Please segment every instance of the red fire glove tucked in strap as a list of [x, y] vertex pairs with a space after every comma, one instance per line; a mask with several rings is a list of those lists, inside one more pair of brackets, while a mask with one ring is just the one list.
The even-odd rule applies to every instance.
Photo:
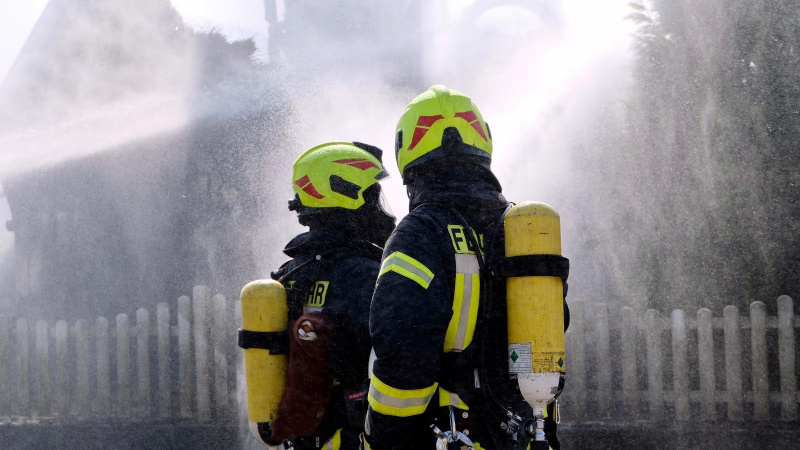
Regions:
[[329, 388], [328, 383], [330, 375], [329, 360], [329, 347], [334, 325], [318, 311], [301, 316], [294, 324], [289, 332], [290, 348], [287, 387], [279, 405], [277, 416], [272, 424], [272, 440], [279, 441], [312, 435], [323, 420], [329, 399]]

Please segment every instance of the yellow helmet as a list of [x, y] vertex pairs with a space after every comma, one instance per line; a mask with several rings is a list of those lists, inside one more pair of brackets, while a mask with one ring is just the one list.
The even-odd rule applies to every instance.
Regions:
[[357, 142], [330, 142], [313, 147], [298, 157], [293, 166], [293, 189], [302, 206], [313, 208], [340, 208], [355, 210], [365, 204], [364, 191], [388, 175], [381, 162], [381, 149]]
[[398, 168], [405, 179], [405, 169], [451, 154], [461, 154], [481, 156], [490, 160], [492, 152], [492, 138], [488, 127], [476, 105], [464, 94], [441, 85], [434, 85], [411, 101], [397, 124], [395, 151]]

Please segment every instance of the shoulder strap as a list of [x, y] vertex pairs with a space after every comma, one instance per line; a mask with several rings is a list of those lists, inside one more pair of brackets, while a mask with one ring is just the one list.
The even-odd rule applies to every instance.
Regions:
[[295, 282], [290, 289], [287, 289], [287, 304], [290, 318], [301, 316], [305, 299], [312, 282], [316, 281], [320, 276], [332, 264], [331, 257], [334, 253], [331, 249], [317, 254], [309, 255], [304, 261], [300, 262], [293, 268], [289, 269], [290, 263], [285, 264], [277, 271], [272, 273], [273, 278], [285, 285], [287, 281], [293, 278]]

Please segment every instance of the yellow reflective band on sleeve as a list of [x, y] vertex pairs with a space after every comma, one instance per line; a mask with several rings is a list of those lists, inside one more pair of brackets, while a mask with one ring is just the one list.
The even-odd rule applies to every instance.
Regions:
[[323, 445], [322, 450], [340, 450], [341, 446], [341, 433], [342, 429], [338, 429], [332, 437]]
[[430, 400], [435, 392], [438, 382], [429, 387], [421, 389], [405, 390], [394, 388], [384, 383], [373, 374], [371, 379], [368, 397], [369, 404], [372, 409], [381, 414], [399, 417], [407, 417], [422, 414], [426, 409]]
[[392, 271], [408, 278], [416, 282], [426, 290], [433, 279], [434, 275], [426, 266], [415, 259], [397, 250], [385, 258], [381, 266], [379, 277], [387, 272]]
[[440, 387], [438, 392], [439, 400], [439, 407], [452, 406], [464, 410], [470, 410], [467, 404], [463, 402], [457, 394]]
[[444, 352], [461, 352], [469, 346], [472, 340], [477, 319], [480, 295], [480, 285], [479, 266], [476, 255], [456, 254], [456, 276], [453, 303], [453, 314], [449, 323], [445, 338], [444, 347]]

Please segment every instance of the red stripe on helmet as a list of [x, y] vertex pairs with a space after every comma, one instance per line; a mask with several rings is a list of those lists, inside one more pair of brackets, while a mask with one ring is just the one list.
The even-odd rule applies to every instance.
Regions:
[[419, 117], [416, 125], [419, 127], [431, 127], [435, 123], [440, 120], [444, 118], [442, 115], [438, 115], [434, 116], [421, 116]]
[[488, 142], [488, 138], [482, 125], [478, 119], [473, 110], [462, 112], [455, 114], [455, 116], [461, 118], [470, 123], [483, 139]]
[[472, 110], [464, 112], [456, 113], [455, 116], [463, 119], [470, 123], [477, 120], [476, 114], [472, 111], [470, 111]]
[[472, 127], [477, 131], [484, 140], [488, 142], [488, 140], [484, 130], [480, 122], [481, 121], [476, 121], [472, 123], [471, 122]]
[[325, 197], [319, 193], [315, 188], [312, 183], [308, 183], [305, 187], [302, 188], [303, 191], [315, 198], [320, 199], [321, 199]]
[[380, 169], [380, 167], [371, 161], [367, 159], [359, 158], [353, 158], [351, 159], [345, 159], [334, 161], [336, 163], [345, 164], [350, 166], [355, 167], [361, 170], [366, 170], [372, 168]]
[[351, 163], [349, 165], [357, 168], [361, 170], [366, 170], [370, 168], [373, 168], [380, 169], [379, 166], [372, 162], [368, 160], [363, 160], [363, 161]]
[[[414, 149], [428, 131], [430, 127], [438, 121], [444, 118], [441, 114], [434, 116], [419, 116], [411, 143], [408, 149], [409, 151]], [[469, 123], [479, 134], [484, 140], [488, 142], [488, 139], [485, 131], [475, 112], [471, 110], [463, 112], [457, 113], [454, 116], [464, 120]]]
[[426, 128], [423, 128], [417, 127], [414, 132], [413, 138], [411, 143], [408, 149], [409, 151], [414, 149], [416, 146], [421, 140], [427, 132], [430, 129]]
[[295, 181], [295, 185], [299, 187], [305, 192], [315, 198], [321, 199], [325, 197], [319, 193], [315, 188], [311, 182], [308, 176], [306, 175]]

